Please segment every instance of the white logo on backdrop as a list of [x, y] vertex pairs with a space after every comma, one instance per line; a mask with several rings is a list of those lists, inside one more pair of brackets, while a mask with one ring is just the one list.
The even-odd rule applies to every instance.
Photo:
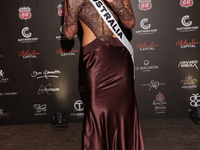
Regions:
[[24, 37], [27, 38], [31, 37], [32, 35], [32, 33], [31, 32], [27, 33], [25, 32], [29, 31], [29, 27], [24, 27], [21, 32]]
[[189, 89], [193, 88], [197, 88], [197, 85], [195, 85], [199, 82], [198, 81], [197, 79], [192, 79], [194, 78], [190, 75], [189, 75], [184, 78], [186, 79], [183, 79], [179, 82], [183, 84], [182, 88], [186, 89], [187, 88]]
[[145, 66], [149, 65], [149, 60], [145, 60], [144, 63]]
[[187, 27], [192, 25], [192, 21], [188, 21], [190, 17], [189, 15], [185, 15], [181, 20], [181, 22], [183, 26]]
[[148, 18], [145, 18], [141, 20], [140, 24], [141, 28], [144, 28], [142, 29], [146, 30], [151, 28], [151, 24], [147, 24], [148, 20]]
[[17, 92], [8, 92], [4, 93], [0, 93], [0, 96], [13, 96], [17, 95]]
[[158, 29], [149, 29], [151, 28], [151, 24], [147, 23], [149, 22], [149, 19], [147, 18], [145, 18], [140, 21], [140, 25], [143, 30], [138, 30], [134, 31], [136, 32], [136, 34], [142, 35], [153, 34], [158, 31], [156, 30]]
[[43, 78], [47, 79], [52, 78], [59, 78], [59, 76], [55, 74], [59, 74], [62, 72], [59, 70], [52, 71], [44, 70], [43, 72], [39, 72], [35, 71], [32, 72], [31, 77], [38, 79]]
[[47, 108], [47, 104], [42, 104], [44, 105], [39, 104], [35, 104], [32, 106], [36, 109], [37, 113], [44, 112], [46, 112]]
[[46, 93], [46, 94], [51, 95], [51, 92], [55, 92], [60, 91], [60, 88], [51, 88], [51, 84], [48, 84], [44, 86], [43, 84], [39, 87], [38, 91], [38, 95]]
[[4, 78], [3, 74], [4, 76], [4, 74], [3, 70], [0, 70], [0, 78]]
[[4, 77], [4, 73], [3, 70], [0, 70], [0, 83], [5, 83], [9, 82], [9, 79]]
[[198, 65], [198, 60], [193, 60], [191, 61], [180, 61], [178, 65], [178, 67], [185, 68], [194, 68], [198, 69], [197, 63]]
[[74, 106], [75, 110], [79, 111], [83, 111], [84, 109], [84, 104], [82, 100], [77, 100], [74, 104]]
[[84, 116], [84, 112], [83, 111], [85, 107], [85, 106], [82, 100], [73, 100], [74, 104], [74, 112], [69, 114], [71, 115], [70, 116], [79, 118], [83, 118]]
[[35, 113], [35, 116], [38, 116], [47, 115], [46, 110], [47, 112], [47, 104], [34, 104], [33, 107], [33, 109], [34, 107], [37, 113]]
[[195, 94], [193, 93], [191, 97], [190, 98], [190, 106], [195, 107], [196, 107], [200, 106], [200, 97], [199, 93]]
[[24, 27], [21, 32], [21, 33], [24, 38], [20, 39], [18, 39], [18, 42], [21, 43], [30, 43], [35, 42], [39, 39], [37, 38], [39, 37], [31, 38], [32, 34], [33, 33], [29, 32], [29, 27]]
[[179, 32], [188, 32], [195, 31], [200, 27], [198, 26], [192, 26], [192, 21], [190, 20], [190, 16], [188, 15], [186, 15], [182, 17], [181, 22], [184, 27], [178, 27], [175, 29]]
[[149, 86], [149, 90], [148, 90], [149, 92], [152, 88], [157, 89], [159, 89], [157, 88], [161, 85], [165, 85], [165, 83], [159, 83], [158, 81], [152, 80], [151, 80], [149, 84], [143, 84], [140, 86]]
[[143, 70], [143, 72], [150, 72], [152, 70], [158, 69], [159, 67], [155, 65], [148, 65], [150, 64], [149, 60], [144, 60], [144, 63], [143, 61], [144, 66], [136, 67], [135, 66], [135, 70]]

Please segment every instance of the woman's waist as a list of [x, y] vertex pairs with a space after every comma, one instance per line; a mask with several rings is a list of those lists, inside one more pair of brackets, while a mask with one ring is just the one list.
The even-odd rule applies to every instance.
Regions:
[[82, 54], [84, 55], [94, 50], [95, 49], [96, 49], [102, 45], [107, 43], [108, 44], [115, 46], [121, 47], [125, 46], [117, 39], [119, 38], [117, 38], [113, 36], [114, 37], [110, 37], [107, 41], [103, 41], [98, 38], [95, 37], [93, 40], [89, 41], [88, 42], [86, 45], [82, 46]]
[[102, 37], [97, 37], [93, 34], [89, 35], [88, 33], [86, 36], [83, 36], [82, 43], [82, 47], [85, 47], [86, 46], [96, 39], [100, 39], [98, 40], [105, 42], [109, 42], [110, 38], [117, 38], [114, 34], [111, 36], [106, 38]]

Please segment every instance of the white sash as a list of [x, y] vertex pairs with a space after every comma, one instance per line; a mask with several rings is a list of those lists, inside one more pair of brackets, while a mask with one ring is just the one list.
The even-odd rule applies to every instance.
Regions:
[[90, 1], [94, 6], [97, 10], [98, 12], [106, 23], [107, 25], [110, 29], [123, 44], [126, 47], [130, 54], [133, 62], [134, 64], [134, 51], [132, 46], [121, 29], [118, 23], [115, 19], [111, 13], [105, 5], [101, 0], [90, 0]]

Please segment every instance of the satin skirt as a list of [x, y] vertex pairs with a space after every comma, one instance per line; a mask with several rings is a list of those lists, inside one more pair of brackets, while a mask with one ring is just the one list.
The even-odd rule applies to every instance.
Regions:
[[140, 123], [138, 115], [137, 107], [134, 89], [133, 70], [133, 65], [131, 57], [127, 49], [123, 46], [119, 40], [115, 38], [111, 38], [109, 41], [105, 42], [96, 39], [86, 46], [82, 48], [83, 55], [81, 61], [81, 77], [83, 84], [85, 92], [86, 97], [85, 104], [85, 117], [83, 133], [83, 150], [143, 150], [144, 148], [142, 135]]

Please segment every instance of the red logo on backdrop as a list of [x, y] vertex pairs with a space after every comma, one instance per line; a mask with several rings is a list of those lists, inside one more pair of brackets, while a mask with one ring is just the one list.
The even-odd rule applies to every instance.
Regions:
[[147, 44], [146, 42], [142, 43], [142, 41], [140, 44], [136, 44], [135, 48], [138, 49], [140, 49], [140, 51], [146, 51], [151, 50], [155, 50], [155, 46], [156, 47], [160, 46], [153, 43], [155, 42], [151, 42], [151, 44]]
[[65, 49], [61, 48], [62, 49], [57, 49], [56, 54], [60, 54], [62, 56], [69, 56], [76, 55], [74, 54], [80, 51], [78, 50], [74, 50], [74, 48], [73, 46], [71, 50], [67, 50], [65, 47]]
[[187, 7], [185, 8], [193, 6], [194, 3], [193, 0], [181, 0], [180, 3], [180, 5], [183, 7]]
[[0, 55], [0, 57], [3, 57], [3, 55]]
[[29, 11], [31, 10], [30, 7], [20, 7], [19, 10], [19, 15], [20, 19], [22, 19], [26, 20], [31, 18], [32, 16], [31, 12]]
[[35, 56], [40, 54], [41, 53], [36, 53], [34, 49], [33, 52], [29, 53], [29, 52], [27, 49], [26, 51], [24, 50], [20, 52], [19, 52], [18, 56], [20, 57], [27, 58], [38, 58]]
[[151, 9], [152, 7], [151, 0], [138, 0], [139, 2], [139, 9], [142, 10], [146, 10], [144, 11]]
[[58, 15], [60, 16], [64, 16], [63, 6], [64, 5], [60, 4], [57, 6], [58, 10]]
[[196, 46], [194, 45], [200, 44], [200, 42], [195, 41], [195, 39], [194, 39], [190, 42], [189, 43], [187, 39], [183, 40], [183, 39], [179, 41], [176, 43], [176, 46], [180, 46], [182, 48], [195, 48]]

